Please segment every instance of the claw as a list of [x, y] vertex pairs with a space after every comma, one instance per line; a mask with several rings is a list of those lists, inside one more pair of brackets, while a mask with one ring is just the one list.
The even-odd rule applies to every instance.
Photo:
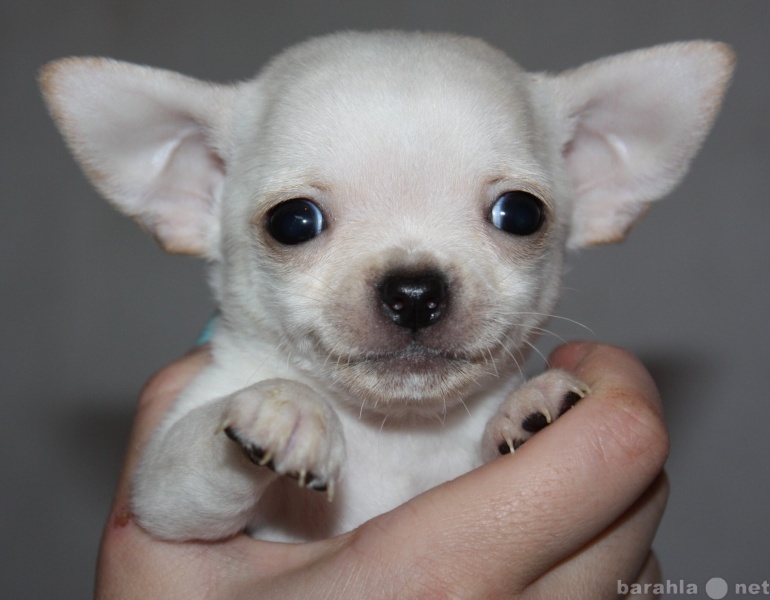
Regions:
[[269, 451], [266, 451], [262, 458], [256, 463], [260, 466], [265, 466], [269, 464], [273, 457], [273, 453]]
[[547, 408], [542, 408], [539, 412], [545, 417], [547, 424], [551, 424], [553, 420], [551, 415]]

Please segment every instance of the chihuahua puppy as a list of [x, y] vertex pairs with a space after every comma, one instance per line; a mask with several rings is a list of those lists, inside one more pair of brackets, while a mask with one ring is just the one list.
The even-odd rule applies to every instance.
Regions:
[[452, 35], [383, 32], [335, 34], [305, 42], [279, 55], [252, 81], [218, 86], [165, 71], [97, 58], [63, 59], [42, 69], [41, 85], [54, 118], [90, 180], [116, 207], [134, 218], [169, 251], [205, 257], [220, 313], [211, 344], [212, 363], [181, 395], [151, 440], [134, 480], [133, 510], [144, 528], [166, 539], [217, 539], [245, 530], [264, 540], [308, 541], [341, 533], [501, 454], [509, 453], [576, 403], [589, 389], [573, 376], [553, 369], [523, 384], [520, 365], [557, 300], [566, 250], [621, 240], [651, 202], [665, 195], [679, 182], [715, 118], [734, 65], [732, 52], [724, 44], [699, 41], [666, 45], [604, 59], [558, 75], [528, 73], [482, 41]]

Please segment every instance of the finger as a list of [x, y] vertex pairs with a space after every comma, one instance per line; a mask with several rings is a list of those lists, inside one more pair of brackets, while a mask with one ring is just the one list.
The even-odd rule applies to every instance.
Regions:
[[662, 406], [655, 382], [637, 358], [622, 348], [588, 342], [575, 342], [559, 346], [550, 356], [549, 363], [552, 368], [558, 368], [573, 372], [590, 385], [593, 378], [602, 377], [604, 391], [611, 391], [614, 386], [621, 391], [627, 384], [632, 382], [636, 392], [650, 401], [649, 405], [662, 419], [663, 413]]
[[661, 597], [660, 593], [655, 592], [654, 585], [662, 583], [662, 576], [658, 560], [654, 553], [650, 552], [644, 565], [635, 583], [639, 584], [641, 591], [640, 593], [634, 593], [627, 596], [627, 600], [650, 600], [657, 599]]
[[[387, 544], [402, 548], [402, 558], [434, 575], [438, 582], [476, 577], [481, 586], [490, 581], [507, 579], [509, 589], [522, 589], [557, 563], [581, 548], [622, 515], [646, 489], [661, 470], [668, 448], [668, 439], [661, 419], [658, 395], [644, 367], [630, 354], [607, 346], [585, 346], [571, 366], [563, 359], [561, 365], [570, 367], [591, 386], [593, 392], [559, 420], [534, 437], [517, 451], [425, 494], [397, 510], [374, 520], [369, 526], [378, 528]], [[478, 578], [480, 571], [489, 577]]]
[[634, 505], [611, 526], [579, 551], [558, 564], [530, 587], [536, 597], [551, 598], [563, 597], [586, 598], [601, 598], [612, 597], [623, 592], [623, 587], [653, 576], [652, 572], [644, 569], [651, 569], [650, 548], [664, 511], [668, 496], [669, 485], [663, 473]]

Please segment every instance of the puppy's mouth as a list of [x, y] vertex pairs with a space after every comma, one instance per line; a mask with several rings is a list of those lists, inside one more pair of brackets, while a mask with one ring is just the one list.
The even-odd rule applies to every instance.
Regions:
[[346, 363], [352, 365], [367, 365], [375, 366], [380, 365], [384, 368], [398, 367], [402, 370], [420, 371], [451, 368], [451, 364], [465, 365], [484, 361], [483, 357], [474, 357], [464, 352], [455, 352], [441, 351], [424, 346], [416, 341], [412, 342], [401, 350], [390, 352], [371, 352], [353, 357]]
[[[461, 349], [441, 350], [428, 347], [413, 340], [398, 350], [354, 352], [343, 356], [329, 353], [325, 364], [333, 380], [347, 388], [368, 407], [386, 411], [395, 406], [417, 410], [418, 406], [430, 410], [438, 406], [443, 410], [457, 402], [478, 379], [495, 372], [490, 363], [491, 358], [482, 354], [477, 355]], [[355, 404], [357, 410], [362, 404]]]

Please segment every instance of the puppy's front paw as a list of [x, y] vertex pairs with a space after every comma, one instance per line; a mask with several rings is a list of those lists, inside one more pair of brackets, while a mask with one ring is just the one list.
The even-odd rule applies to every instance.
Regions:
[[548, 425], [571, 408], [590, 391], [588, 386], [576, 377], [562, 370], [552, 369], [530, 380], [517, 390], [503, 403], [498, 412], [488, 423], [484, 438], [484, 455], [489, 461], [497, 455], [511, 453], [533, 435]]
[[327, 492], [330, 500], [333, 496], [335, 483], [338, 479], [344, 458], [344, 439], [339, 419], [325, 401], [320, 398], [308, 386], [288, 380], [274, 379], [260, 382], [235, 394], [222, 424], [223, 431], [232, 440], [241, 447], [247, 457], [256, 465], [270, 469], [281, 475], [297, 479], [300, 486]]

